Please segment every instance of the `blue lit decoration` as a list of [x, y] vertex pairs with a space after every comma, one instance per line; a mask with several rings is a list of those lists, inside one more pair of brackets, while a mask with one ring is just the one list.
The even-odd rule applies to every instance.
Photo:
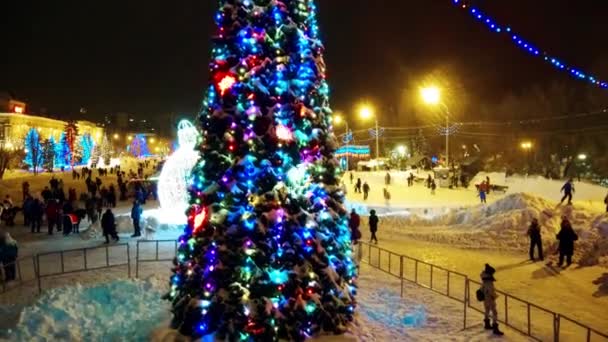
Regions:
[[350, 158], [354, 158], [365, 159], [370, 158], [371, 153], [369, 145], [349, 145], [347, 146], [343, 146], [339, 148], [336, 152], [336, 157], [340, 158], [348, 156]]
[[343, 192], [340, 187], [341, 170], [334, 154], [338, 142], [332, 131], [332, 112], [329, 106], [329, 90], [313, 0], [219, 0], [219, 10], [215, 17], [217, 28], [213, 41], [209, 85], [198, 121], [202, 133], [196, 146], [201, 157], [193, 169], [189, 181], [190, 204], [186, 212], [188, 223], [178, 242], [179, 248], [167, 298], [172, 301], [174, 317], [171, 325], [182, 333], [195, 339], [212, 335], [221, 341], [301, 341], [322, 332], [343, 333], [354, 316], [357, 269], [353, 259]]
[[39, 131], [35, 128], [30, 128], [25, 138], [25, 156], [24, 163], [35, 173], [42, 168], [44, 157], [40, 140]]
[[467, 12], [475, 19], [479, 22], [485, 25], [487, 29], [497, 34], [506, 35], [511, 42], [521, 49], [534, 57], [543, 58], [543, 60], [559, 70], [569, 73], [573, 77], [587, 82], [604, 89], [608, 89], [608, 82], [600, 80], [596, 77], [573, 66], [567, 64], [557, 57], [552, 55], [536, 46], [516, 32], [510, 26], [500, 24], [490, 16], [474, 6], [470, 6], [466, 0], [451, 0], [454, 5]]
[[127, 151], [136, 157], [145, 157], [150, 156], [150, 153], [148, 147], [147, 141], [145, 135], [141, 134], [136, 134], [133, 138], [129, 146], [127, 146]]
[[71, 153], [69, 145], [66, 137], [66, 133], [62, 132], [59, 140], [55, 146], [55, 158], [54, 167], [56, 168], [69, 167], [71, 158], [70, 157]]
[[86, 133], [80, 137], [80, 141], [79, 141], [81, 152], [81, 162], [79, 162], [83, 165], [88, 165], [89, 162], [91, 158], [93, 149], [94, 147], [94, 142], [90, 134]]

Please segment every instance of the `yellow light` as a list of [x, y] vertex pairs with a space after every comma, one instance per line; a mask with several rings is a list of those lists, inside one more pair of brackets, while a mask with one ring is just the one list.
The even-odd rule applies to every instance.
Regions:
[[365, 104], [361, 106], [359, 110], [359, 114], [362, 119], [369, 119], [373, 117], [374, 113], [373, 108], [369, 105]]
[[578, 157], [578, 159], [582, 161], [587, 159], [587, 155], [585, 154], [579, 154]]
[[155, 151], [158, 152], [160, 152], [160, 147], [156, 146], [158, 147], [155, 147]]
[[130, 141], [134, 138], [133, 137], [129, 135], [127, 139]]
[[153, 138], [151, 138], [149, 139], [150, 143], [154, 143], [155, 141], [155, 139]]
[[425, 103], [435, 105], [439, 103], [441, 97], [439, 88], [432, 86], [430, 87], [426, 87], [421, 89], [420, 93], [422, 98]]
[[117, 140], [120, 138], [119, 134], [115, 133], [113, 136], [114, 139]]
[[334, 122], [334, 124], [338, 125], [342, 123], [344, 120], [342, 116], [338, 115], [336, 115], [333, 120]]
[[520, 146], [521, 146], [522, 149], [527, 150], [531, 149], [532, 147], [532, 143], [528, 141], [523, 141], [525, 142], [522, 142]]
[[399, 154], [403, 156], [404, 154], [405, 156], [406, 150], [405, 146], [401, 145], [397, 147], [397, 150]]

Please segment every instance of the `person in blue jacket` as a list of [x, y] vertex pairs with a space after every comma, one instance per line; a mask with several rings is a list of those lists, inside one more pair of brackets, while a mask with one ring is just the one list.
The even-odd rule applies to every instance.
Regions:
[[572, 200], [573, 194], [575, 191], [572, 178], [570, 178], [564, 185], [561, 190], [564, 194], [559, 204], [563, 203], [566, 198], [568, 198], [568, 204], [570, 205], [572, 204]]
[[133, 203], [133, 206], [131, 212], [131, 216], [133, 223], [134, 230], [134, 234], [130, 237], [137, 237], [141, 236], [140, 223], [141, 215], [143, 211], [143, 210], [140, 204], [136, 199]]

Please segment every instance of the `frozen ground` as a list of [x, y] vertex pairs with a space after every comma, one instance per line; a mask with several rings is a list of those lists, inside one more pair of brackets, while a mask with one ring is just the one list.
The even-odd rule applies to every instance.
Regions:
[[[158, 264], [146, 270], [157, 275], [140, 280], [121, 279], [109, 281], [99, 273], [91, 272], [86, 275], [89, 285], [70, 284], [69, 280], [64, 281], [69, 286], [59, 287], [45, 292], [41, 297], [22, 306], [0, 306], [3, 317], [13, 317], [10, 322], [4, 321], [0, 335], [0, 340], [13, 341], [84, 340], [99, 340], [160, 341], [168, 335], [165, 327], [170, 317], [169, 304], [159, 299], [167, 286], [168, 265]], [[404, 284], [405, 299], [400, 298], [399, 281], [366, 265], [362, 265], [359, 283], [360, 289], [358, 298], [359, 306], [356, 320], [345, 336], [323, 336], [314, 340], [323, 341], [482, 341], [491, 340], [492, 336], [481, 328], [479, 315], [470, 313], [469, 329], [463, 330], [463, 309], [461, 304], [414, 285]], [[505, 341], [527, 341], [522, 335], [505, 328], [506, 334]], [[404, 324], [406, 318], [418, 317], [416, 324]]]

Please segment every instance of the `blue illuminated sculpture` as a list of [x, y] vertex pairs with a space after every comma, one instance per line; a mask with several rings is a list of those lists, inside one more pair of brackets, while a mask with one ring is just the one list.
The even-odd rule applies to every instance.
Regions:
[[196, 147], [200, 157], [189, 178], [190, 203], [186, 212], [188, 224], [178, 241], [179, 247], [167, 298], [172, 301], [174, 318], [171, 325], [185, 335], [197, 338], [208, 336], [224, 341], [300, 341], [323, 332], [343, 333], [354, 315], [357, 269], [353, 259], [343, 191], [340, 186], [341, 170], [334, 156], [337, 141], [332, 131], [332, 114], [329, 104], [329, 90], [313, 0], [220, 0], [210, 66], [210, 81], [199, 122], [202, 138]]

